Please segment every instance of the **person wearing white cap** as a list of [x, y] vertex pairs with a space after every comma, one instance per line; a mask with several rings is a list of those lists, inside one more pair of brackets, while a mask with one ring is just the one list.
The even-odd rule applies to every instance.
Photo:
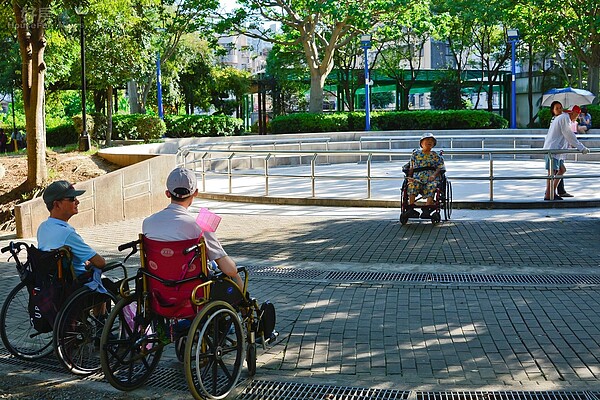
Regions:
[[[576, 121], [581, 111], [580, 106], [573, 106], [571, 110], [566, 110], [564, 114], [558, 116], [553, 119], [544, 142], [543, 149], [567, 149], [571, 146], [576, 148], [584, 154], [589, 154], [589, 149], [578, 140], [571, 126], [572, 122]], [[553, 187], [551, 187], [551, 180], [547, 179], [546, 190], [544, 200], [562, 200], [564, 199], [555, 193], [559, 183], [567, 169], [564, 164], [567, 154], [563, 153], [558, 153], [551, 156], [547, 155], [545, 157], [546, 168], [548, 171], [548, 175], [557, 175], [554, 181]], [[553, 199], [550, 197], [553, 193]]]
[[408, 186], [409, 204], [406, 212], [408, 218], [415, 218], [419, 217], [419, 213], [415, 209], [416, 196], [421, 192], [426, 201], [426, 205], [422, 207], [421, 219], [430, 219], [433, 206], [433, 197], [439, 182], [439, 177], [444, 169], [444, 161], [442, 156], [431, 149], [438, 143], [436, 139], [432, 133], [424, 133], [420, 140], [420, 149], [413, 151], [410, 161], [410, 166], [408, 174]]
[[243, 283], [237, 271], [237, 267], [232, 258], [228, 256], [216, 236], [214, 232], [203, 232], [195, 218], [188, 210], [197, 194], [197, 180], [195, 174], [192, 170], [183, 168], [175, 168], [169, 175], [166, 183], [167, 189], [164, 194], [172, 201], [166, 208], [146, 218], [142, 225], [142, 233], [149, 239], [161, 241], [174, 241], [196, 239], [203, 235], [208, 259], [215, 262], [220, 270], [231, 278], [242, 288]]
[[76, 198], [86, 192], [84, 190], [75, 190], [72, 184], [64, 180], [59, 180], [49, 185], [45, 190], [43, 194], [43, 199], [50, 214], [49, 218], [38, 227], [37, 234], [38, 248], [44, 251], [48, 251], [59, 248], [63, 246], [69, 246], [73, 257], [73, 268], [76, 275], [79, 276], [87, 272], [86, 267], [90, 264], [100, 269], [106, 265], [105, 259], [89, 246], [84, 241], [72, 226], [67, 222], [70, 218], [78, 213], [79, 200]]

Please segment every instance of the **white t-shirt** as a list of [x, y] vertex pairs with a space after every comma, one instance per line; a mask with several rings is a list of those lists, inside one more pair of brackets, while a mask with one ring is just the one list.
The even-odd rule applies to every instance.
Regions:
[[143, 221], [142, 232], [149, 239], [161, 241], [174, 241], [194, 239], [198, 238], [202, 235], [204, 238], [206, 246], [207, 257], [211, 261], [227, 256], [227, 254], [221, 245], [214, 232], [203, 232], [196, 222], [195, 217], [184, 207], [178, 204], [171, 203], [164, 209], [148, 217]]

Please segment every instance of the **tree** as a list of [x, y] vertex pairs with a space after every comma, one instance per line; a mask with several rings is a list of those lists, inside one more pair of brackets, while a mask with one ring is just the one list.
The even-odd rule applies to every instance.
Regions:
[[464, 109], [466, 106], [465, 102], [462, 98], [459, 81], [459, 79], [455, 73], [449, 72], [446, 76], [435, 82], [432, 89], [430, 101], [432, 108], [439, 110], [455, 110]]
[[21, 66], [22, 88], [24, 108], [26, 123], [28, 174], [25, 185], [28, 190], [41, 185], [47, 178], [45, 155], [46, 151], [45, 138], [46, 134], [44, 120], [44, 104], [45, 94], [44, 90], [46, 69], [46, 64], [44, 58], [47, 40], [45, 35], [46, 29], [46, 24], [51, 12], [51, 0], [21, 1], [11, 0], [15, 21], [15, 25], [22, 62]]
[[108, 127], [105, 138], [106, 145], [110, 145], [112, 134], [113, 92], [115, 87], [122, 86], [129, 80], [143, 76], [155, 68], [150, 68], [146, 60], [153, 58], [153, 53], [136, 34], [140, 32], [144, 32], [143, 21], [136, 13], [135, 3], [128, 1], [112, 1], [98, 1], [90, 5], [90, 9], [86, 18], [86, 66], [89, 86], [106, 93]]
[[424, 44], [433, 37], [438, 37], [438, 26], [442, 26], [440, 17], [434, 15], [431, 10], [429, 1], [420, 1], [411, 3], [400, 12], [392, 12], [384, 16], [382, 23], [377, 32], [380, 44], [378, 49], [380, 56], [380, 64], [382, 73], [394, 80], [399, 91], [402, 95], [400, 99], [400, 109], [408, 110], [410, 90], [416, 81], [421, 67]]
[[[213, 15], [219, 4], [219, 0], [165, 0], [161, 1], [155, 0], [150, 0], [151, 4], [138, 4], [138, 13], [143, 19], [145, 27], [144, 42], [148, 43], [160, 57], [160, 64], [161, 68], [176, 54], [182, 38], [185, 34], [201, 32], [203, 37], [216, 42], [216, 38], [212, 35]], [[154, 87], [156, 77], [152, 69], [148, 69], [146, 74], [135, 81], [135, 87], [129, 86], [136, 95], [134, 112], [140, 112], [145, 113], [148, 94], [150, 89]], [[156, 58], [152, 58], [150, 65], [154, 66]]]
[[[358, 39], [339, 49], [335, 54], [334, 60], [338, 73], [337, 82], [343, 94], [343, 103], [339, 106], [340, 110], [346, 109], [352, 113], [355, 109], [355, 100], [356, 94], [359, 88], [364, 86], [365, 77], [364, 74], [364, 62], [361, 62], [361, 56], [364, 50], [359, 45]], [[364, 99], [362, 107], [364, 108]]]
[[[222, 26], [248, 36], [285, 46], [302, 45], [305, 61], [310, 73], [310, 97], [309, 112], [322, 113], [325, 80], [333, 69], [335, 52], [357, 38], [362, 33], [370, 31], [378, 23], [384, 11], [396, 10], [409, 2], [405, 0], [351, 0], [345, 1], [323, 0], [300, 0], [292, 2], [281, 0], [238, 0], [242, 7], [229, 14]], [[267, 23], [282, 24], [282, 35], [276, 37], [272, 29], [265, 27]]]
[[308, 87], [305, 79], [308, 74], [308, 70], [304, 64], [301, 49], [297, 50], [289, 46], [282, 46], [275, 44], [268, 54], [266, 59], [265, 76], [271, 83], [271, 87], [273, 102], [273, 111], [275, 116], [288, 114], [293, 111], [304, 111], [306, 106], [305, 101], [305, 93]]

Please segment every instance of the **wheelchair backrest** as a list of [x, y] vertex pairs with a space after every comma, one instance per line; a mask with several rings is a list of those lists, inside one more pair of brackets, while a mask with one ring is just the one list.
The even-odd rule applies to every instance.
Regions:
[[[155, 313], [168, 318], [191, 318], [197, 313], [197, 307], [191, 302], [191, 294], [194, 288], [206, 280], [207, 272], [206, 252], [203, 239], [196, 239], [166, 242], [149, 239], [141, 235], [142, 266], [145, 278], [145, 289], [150, 295], [150, 306]], [[183, 251], [199, 244], [199, 251], [193, 251], [187, 254]], [[204, 297], [203, 289], [200, 289], [195, 296]]]
[[79, 285], [73, 269], [70, 249], [66, 246], [55, 250], [43, 251], [32, 245], [27, 248], [27, 255], [26, 272], [23, 277], [29, 292], [28, 309], [31, 323], [38, 332], [50, 332], [60, 309], [67, 298]]

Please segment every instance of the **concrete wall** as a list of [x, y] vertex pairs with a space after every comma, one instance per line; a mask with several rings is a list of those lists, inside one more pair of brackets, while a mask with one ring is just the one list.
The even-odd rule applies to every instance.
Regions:
[[[172, 155], [163, 155], [149, 159], [104, 175], [75, 185], [76, 189], [87, 190], [80, 198], [79, 213], [68, 222], [78, 228], [142, 217], [146, 216], [163, 208], [168, 204], [168, 200], [164, 194], [166, 177], [176, 164], [176, 157]], [[49, 214], [41, 197], [15, 206], [15, 214], [17, 237], [22, 238], [35, 236], [40, 223], [47, 219]]]

